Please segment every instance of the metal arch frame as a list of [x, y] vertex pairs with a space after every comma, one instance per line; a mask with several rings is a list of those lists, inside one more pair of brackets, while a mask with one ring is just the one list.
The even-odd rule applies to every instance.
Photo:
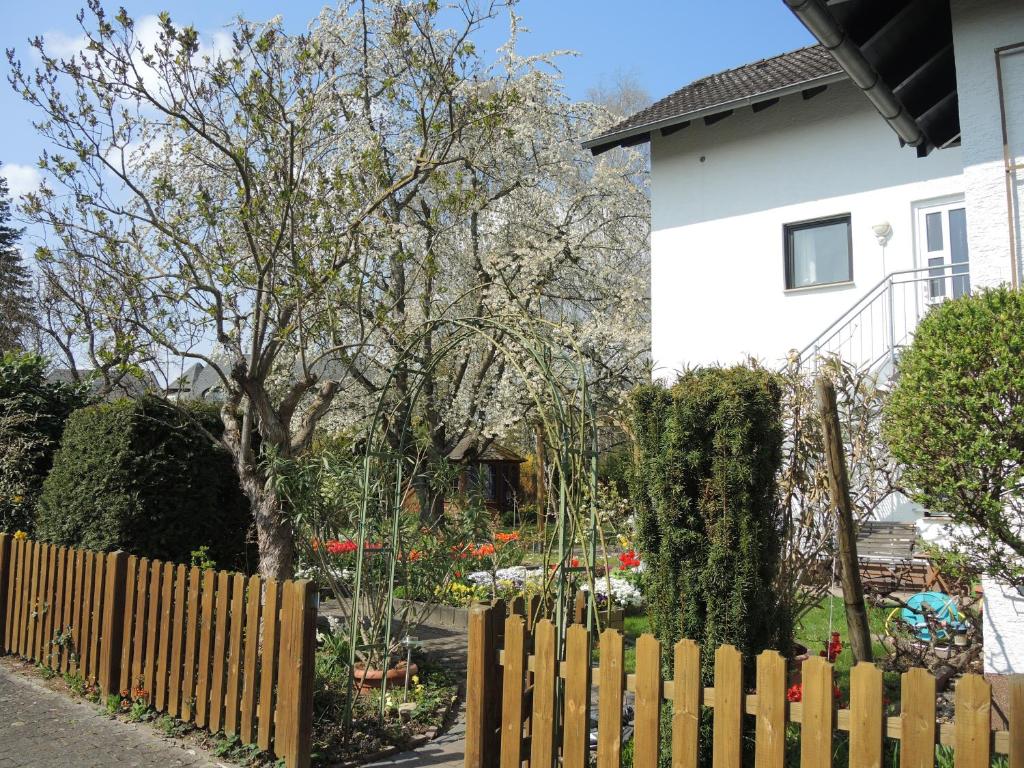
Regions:
[[[394, 459], [395, 488], [391, 508], [391, 540], [388, 549], [388, 591], [381, 648], [385, 666], [389, 667], [402, 499], [402, 467], [406, 460], [410, 422], [428, 373], [433, 372], [451, 350], [470, 338], [482, 339], [501, 352], [521, 375], [538, 409], [549, 444], [558, 446], [555, 458], [559, 485], [556, 533], [545, 546], [544, 564], [557, 546], [557, 566], [554, 570], [555, 616], [558, 657], [562, 656], [567, 623], [566, 590], [571, 571], [583, 570], [589, 585], [586, 618], [587, 629], [591, 631], [598, 620], [594, 582], [598, 532], [596, 501], [598, 450], [596, 411], [588, 386], [584, 355], [572, 340], [567, 343], [572, 353], [558, 356], [574, 370], [575, 387], [567, 392], [553, 372], [549, 335], [521, 330], [521, 322], [509, 324], [499, 317], [440, 317], [425, 322], [404, 349], [386, 379], [367, 430], [363, 456], [362, 491], [356, 534], [356, 561], [349, 619], [349, 669], [345, 724], [346, 738], [351, 725], [357, 655], [361, 626], [360, 603], [362, 597], [370, 497], [380, 485], [374, 482], [373, 464]], [[415, 359], [413, 353], [426, 333], [441, 325], [453, 326], [457, 329], [418, 371], [417, 381], [398, 406], [388, 407], [386, 400], [404, 360]], [[387, 411], [403, 408], [399, 446], [386, 449], [381, 428]], [[541, 371], [543, 384], [537, 387], [515, 355], [508, 354], [515, 346], [528, 355]], [[577, 542], [590, 545], [583, 548], [583, 568], [570, 568], [572, 551]], [[589, 498], [589, 536], [586, 542], [581, 535], [583, 504]], [[381, 687], [381, 716], [386, 708], [386, 675]], [[556, 328], [552, 322], [534, 320], [549, 330]], [[553, 583], [545, 576], [544, 593], [549, 592]], [[500, 331], [509, 341], [496, 338]], [[541, 394], [550, 396], [547, 403]]]

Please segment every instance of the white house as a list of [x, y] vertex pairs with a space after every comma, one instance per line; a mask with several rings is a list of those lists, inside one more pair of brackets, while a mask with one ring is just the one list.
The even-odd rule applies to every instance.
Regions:
[[[784, 0], [779, 13], [794, 12], [820, 44], [699, 79], [586, 143], [596, 155], [614, 147], [650, 142], [652, 214], [651, 255], [652, 351], [656, 377], [667, 378], [684, 365], [736, 362], [753, 355], [771, 366], [798, 354], [801, 364], [813, 365], [816, 352], [837, 352], [850, 361], [887, 368], [929, 305], [982, 286], [1023, 284], [1021, 196], [1024, 192], [1024, 0]], [[988, 581], [986, 585], [985, 664], [988, 673], [1024, 672], [1024, 596]]]
[[[657, 374], [666, 378], [686, 364], [736, 361], [750, 354], [770, 364], [782, 362], [793, 349], [812, 355], [815, 345], [864, 361], [880, 361], [906, 340], [927, 304], [978, 286], [1018, 281], [1021, 253], [1021, 224], [1015, 198], [1023, 177], [1013, 165], [1024, 161], [1024, 46], [996, 54], [998, 48], [1024, 40], [1024, 4], [1010, 0], [959, 2], [925, 0], [879, 3], [846, 0], [823, 11], [837, 26], [841, 46], [860, 51], [831, 15], [853, 21], [860, 12], [878, 17], [857, 26], [869, 75], [855, 68], [853, 78], [823, 44], [706, 77], [680, 89], [587, 143], [595, 153], [617, 146], [650, 141], [652, 212], [651, 258], [652, 354]], [[861, 86], [888, 89], [906, 137], [897, 136]], [[1002, 123], [1009, 134], [1010, 159], [1003, 162]], [[1007, 178], [1011, 183], [1013, 206], [1007, 205]], [[804, 6], [825, 9], [818, 0], [806, 0]]]

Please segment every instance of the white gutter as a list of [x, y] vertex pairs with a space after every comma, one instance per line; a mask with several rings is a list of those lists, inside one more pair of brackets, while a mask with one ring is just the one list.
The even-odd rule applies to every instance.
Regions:
[[907, 112], [857, 46], [846, 34], [819, 0], [784, 0], [789, 8], [812, 34], [825, 46], [854, 82], [865, 94], [881, 115], [906, 144], [917, 147], [927, 144], [927, 139], [914, 118]]

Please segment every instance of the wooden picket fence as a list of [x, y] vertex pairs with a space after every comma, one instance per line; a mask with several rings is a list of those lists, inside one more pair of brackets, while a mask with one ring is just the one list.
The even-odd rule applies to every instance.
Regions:
[[272, 752], [291, 766], [310, 765], [316, 597], [310, 581], [277, 581], [129, 556], [122, 552], [104, 553], [62, 547], [0, 534], [0, 652], [31, 659], [57, 672], [80, 676], [87, 685], [96, 685], [104, 697], [113, 694], [142, 697], [157, 710]]
[[[787, 723], [800, 724], [800, 768], [832, 768], [835, 731], [849, 732], [849, 768], [880, 768], [883, 764], [883, 740], [900, 740], [899, 768], [929, 768], [935, 764], [937, 743], [954, 748], [955, 768], [990, 768], [993, 753], [1008, 756], [1008, 768], [1024, 768], [1024, 676], [1013, 677], [1010, 686], [1009, 730], [991, 730], [991, 685], [980, 675], [966, 675], [956, 682], [954, 723], [936, 723], [936, 679], [923, 668], [902, 674], [899, 716], [885, 716], [882, 671], [865, 662], [852, 669], [849, 708], [836, 704], [831, 663], [814, 656], [802, 665], [802, 701], [787, 702], [787, 662], [777, 651], [766, 651], [756, 658], [756, 681], [744, 681], [742, 655], [732, 646], [721, 646], [714, 651], [714, 686], [701, 686], [700, 649], [693, 641], [682, 640], [673, 649], [673, 680], [663, 679], [661, 644], [650, 634], [636, 640], [636, 674], [625, 674], [623, 634], [607, 629], [599, 637], [599, 665], [592, 666], [592, 637], [582, 625], [567, 628], [563, 658], [558, 658], [555, 625], [548, 619], [535, 621], [499, 605], [474, 607], [469, 620], [465, 768], [587, 768], [590, 755], [591, 687], [598, 689], [596, 766], [600, 768], [620, 768], [624, 692], [634, 692], [633, 768], [655, 768], [658, 764], [662, 705], [671, 703], [671, 763], [674, 768], [696, 768], [702, 707], [713, 709], [711, 756], [714, 768], [740, 768], [744, 741], [752, 732], [755, 768], [784, 768]], [[562, 709], [555, 711], [560, 688]]]

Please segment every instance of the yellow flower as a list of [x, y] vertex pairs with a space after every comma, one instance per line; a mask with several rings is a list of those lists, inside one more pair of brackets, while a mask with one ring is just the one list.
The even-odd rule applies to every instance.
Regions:
[[19, 504], [19, 505], [23, 502], [24, 498], [23, 495], [20, 494], [12, 496], [12, 500], [13, 504]]
[[414, 675], [411, 677], [411, 681], [413, 684], [418, 686], [420, 681], [418, 675]]
[[23, 531], [19, 530], [14, 533], [14, 539], [19, 540], [23, 540], [27, 538], [27, 533]]

